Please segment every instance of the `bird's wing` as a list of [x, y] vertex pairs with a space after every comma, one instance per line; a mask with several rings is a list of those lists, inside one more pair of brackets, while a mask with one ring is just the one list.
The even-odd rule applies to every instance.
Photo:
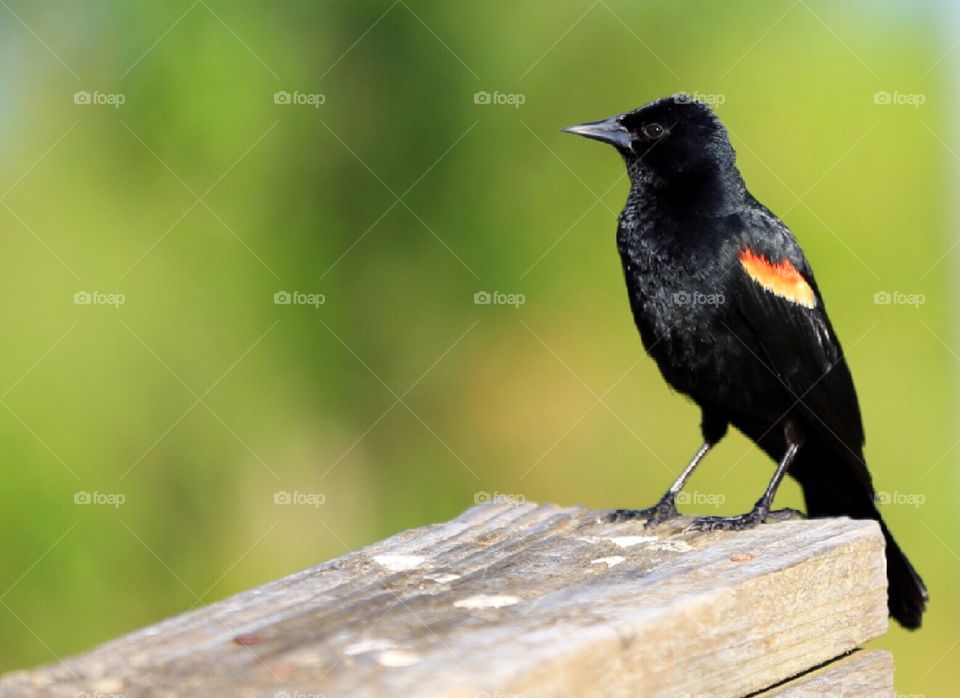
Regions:
[[796, 401], [809, 426], [828, 442], [834, 443], [838, 452], [849, 462], [859, 479], [869, 486], [870, 477], [862, 458], [864, 439], [862, 423], [853, 381], [811, 271], [795, 239], [780, 221], [766, 219], [759, 230], [753, 226], [741, 236], [737, 246], [735, 268], [731, 271], [733, 291], [728, 297], [735, 304], [735, 311], [750, 335], [742, 339], [789, 392], [791, 401]]

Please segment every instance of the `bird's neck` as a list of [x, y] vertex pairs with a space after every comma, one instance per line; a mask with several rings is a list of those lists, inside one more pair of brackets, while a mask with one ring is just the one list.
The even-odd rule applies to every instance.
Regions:
[[673, 176], [668, 179], [647, 173], [631, 172], [632, 185], [627, 204], [644, 208], [655, 204], [661, 214], [668, 215], [674, 220], [682, 220], [686, 218], [711, 218], [727, 216], [743, 206], [748, 196], [742, 177], [735, 167], [718, 167]]

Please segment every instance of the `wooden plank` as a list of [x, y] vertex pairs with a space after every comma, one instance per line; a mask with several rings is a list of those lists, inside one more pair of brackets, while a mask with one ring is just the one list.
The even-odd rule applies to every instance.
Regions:
[[526, 504], [491, 503], [472, 508], [453, 521], [404, 532], [351, 554], [123, 637], [58, 665], [12, 674], [0, 681], [0, 696], [112, 693], [128, 696], [259, 696], [319, 694], [326, 696], [465, 696], [509, 694], [539, 695], [729, 696], [753, 693], [839, 656], [884, 633], [887, 625], [885, 567], [882, 536], [875, 522], [828, 519], [777, 523], [742, 532], [683, 532], [687, 519], [644, 531], [642, 521], [608, 525], [595, 510]]
[[895, 694], [893, 682], [894, 664], [892, 655], [887, 651], [871, 650], [869, 651], [858, 651], [849, 656], [837, 660], [817, 670], [805, 674], [778, 687], [758, 694], [755, 698], [893, 698]]

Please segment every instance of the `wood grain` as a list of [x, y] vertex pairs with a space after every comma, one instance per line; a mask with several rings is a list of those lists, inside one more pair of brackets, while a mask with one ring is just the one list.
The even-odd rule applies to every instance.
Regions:
[[858, 651], [849, 656], [837, 660], [821, 668], [803, 675], [776, 688], [758, 694], [756, 698], [894, 698], [893, 674], [894, 666], [892, 654], [884, 651], [872, 650], [870, 651]]
[[745, 532], [685, 532], [686, 518], [646, 531], [641, 521], [608, 525], [597, 511], [548, 505], [491, 503], [474, 507], [452, 521], [407, 531], [337, 559], [128, 635], [61, 663], [0, 678], [0, 696], [121, 694], [125, 696], [452, 696], [475, 697], [573, 695], [694, 697], [746, 695], [770, 687], [849, 651], [885, 632], [887, 625], [885, 565], [882, 536], [875, 522], [827, 519], [766, 524]]

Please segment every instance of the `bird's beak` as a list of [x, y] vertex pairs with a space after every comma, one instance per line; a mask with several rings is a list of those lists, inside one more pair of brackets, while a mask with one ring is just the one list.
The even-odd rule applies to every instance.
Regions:
[[618, 115], [606, 119], [574, 125], [561, 130], [613, 145], [623, 149], [629, 149], [631, 145], [630, 133], [619, 121], [622, 115]]

